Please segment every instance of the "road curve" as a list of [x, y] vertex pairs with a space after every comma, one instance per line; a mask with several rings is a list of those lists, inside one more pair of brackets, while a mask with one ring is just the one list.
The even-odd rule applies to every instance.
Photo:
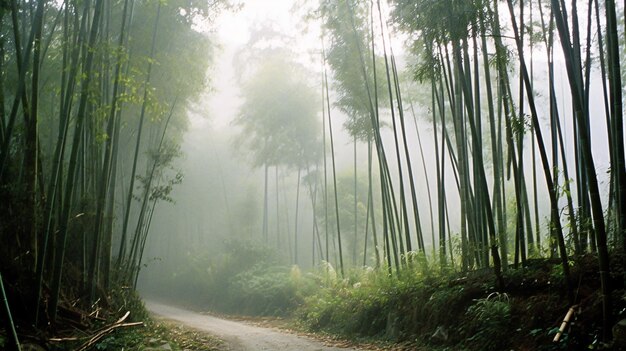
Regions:
[[227, 320], [151, 301], [145, 301], [146, 308], [155, 315], [182, 323], [190, 327], [210, 333], [224, 340], [232, 351], [255, 351], [260, 350], [283, 351], [309, 351], [358, 350], [325, 346], [320, 341], [272, 329], [254, 326], [244, 323]]

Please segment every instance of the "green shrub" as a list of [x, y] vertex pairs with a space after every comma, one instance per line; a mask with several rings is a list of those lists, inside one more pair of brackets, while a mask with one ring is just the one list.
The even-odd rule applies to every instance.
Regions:
[[[130, 313], [129, 318], [126, 322], [133, 322], [149, 320], [149, 313], [145, 307], [144, 302], [136, 291], [125, 288], [115, 288], [117, 289], [112, 289], [109, 298], [110, 305], [112, 311], [118, 311], [122, 314], [129, 310]], [[115, 315], [110, 318], [115, 320], [122, 316], [119, 315]]]
[[299, 269], [285, 266], [279, 266], [280, 256], [275, 250], [249, 241], [230, 240], [225, 242], [218, 254], [210, 255], [206, 253], [189, 253], [177, 268], [169, 274], [163, 274], [157, 277], [158, 281], [151, 281], [152, 289], [161, 295], [164, 290], [171, 298], [206, 309], [227, 313], [257, 315], [286, 315], [303, 302], [304, 296], [315, 289], [312, 280], [307, 277], [303, 277]]
[[[411, 302], [409, 285], [401, 283], [402, 281], [395, 277], [391, 277], [384, 271], [374, 271], [369, 269], [351, 271], [348, 275], [348, 279], [334, 281], [325, 279], [326, 274], [323, 267], [318, 277], [319, 286], [317, 293], [306, 298], [303, 305], [298, 309], [297, 316], [305, 326], [314, 331], [324, 330], [350, 337], [370, 337], [377, 336], [395, 340], [397, 332], [390, 322], [399, 321], [404, 318], [403, 311], [397, 310]], [[405, 327], [401, 323], [396, 323], [401, 328]], [[404, 334], [404, 329], [399, 331]]]
[[231, 291], [229, 299], [229, 307], [236, 312], [255, 315], [286, 315], [302, 302], [297, 292], [297, 282], [292, 279], [291, 272], [287, 267], [269, 267], [257, 266], [252, 269], [242, 272], [232, 278], [230, 283]]
[[505, 349], [508, 343], [510, 332], [511, 307], [508, 295], [495, 293], [490, 295], [486, 298], [475, 300], [475, 303], [468, 308], [465, 314], [465, 320], [463, 326], [464, 333], [467, 337], [467, 345], [473, 349], [478, 350], [500, 350]]

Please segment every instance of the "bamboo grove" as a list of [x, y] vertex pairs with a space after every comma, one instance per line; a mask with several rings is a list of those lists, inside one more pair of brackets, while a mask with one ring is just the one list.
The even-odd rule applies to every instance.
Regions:
[[[504, 271], [524, 267], [531, 258], [546, 257], [560, 260], [566, 284], [565, 293], [571, 304], [577, 303], [571, 267], [582, 255], [595, 255], [602, 284], [604, 329], [607, 334], [611, 324], [611, 283], [609, 262], [625, 256], [625, 179], [623, 123], [624, 35], [623, 6], [612, 1], [515, 1], [399, 0], [387, 1], [321, 0], [309, 15], [312, 23], [321, 24], [321, 87], [319, 151], [298, 166], [298, 195], [302, 184], [307, 184], [313, 209], [312, 248], [313, 263], [326, 262], [347, 276], [347, 268], [371, 265], [396, 275], [408, 267], [434, 267], [446, 271], [492, 270], [498, 290], [507, 287]], [[339, 179], [335, 157], [338, 113], [345, 117], [344, 128], [354, 143], [353, 181]], [[281, 166], [290, 162], [262, 157], [265, 173], [263, 236], [268, 242], [268, 165]], [[367, 165], [357, 165], [357, 144], [366, 144]], [[366, 191], [359, 190], [358, 169], [367, 169]], [[606, 176], [593, 158], [609, 154]], [[427, 154], [422, 146], [423, 139], [432, 137], [434, 152]], [[404, 40], [408, 49], [396, 56], [398, 37]], [[288, 249], [297, 265], [297, 242]], [[257, 151], [267, 145], [268, 136], [256, 142]], [[600, 128], [608, 140], [591, 139]], [[252, 123], [244, 118], [236, 122], [243, 127]], [[287, 142], [280, 147], [303, 149]], [[427, 193], [417, 189], [425, 182]], [[298, 225], [292, 235], [298, 238]]]
[[[290, 262], [304, 266], [303, 241], [310, 242], [311, 266], [336, 267], [345, 278], [353, 267], [372, 266], [395, 277], [414, 268], [446, 271], [492, 270], [496, 288], [506, 289], [506, 271], [522, 268], [533, 258], [548, 257], [560, 260], [569, 304], [578, 304], [571, 268], [585, 254], [597, 259], [606, 337], [612, 322], [610, 261], [626, 258], [626, 170], [623, 116], [625, 40], [624, 5], [611, 0], [566, 1], [562, 0], [311, 0], [315, 9], [307, 14], [309, 25], [321, 26], [321, 38], [312, 69], [284, 48], [261, 47], [267, 33], [253, 37], [242, 55], [239, 71], [243, 102], [234, 123], [241, 131], [234, 142], [250, 156], [263, 175], [262, 223], [254, 230], [262, 242], [287, 250]], [[170, 193], [184, 176], [173, 166], [186, 125], [186, 111], [202, 92], [212, 51], [210, 39], [197, 31], [197, 18], [210, 19], [229, 3], [174, 0], [68, 0], [46, 1], [8, 0], [0, 2], [0, 259], [3, 279], [27, 278], [36, 289], [23, 297], [24, 314], [35, 324], [54, 323], [61, 300], [79, 296], [86, 306], [105, 296], [111, 288], [135, 288], [158, 203], [171, 200]], [[346, 178], [339, 155], [341, 133], [348, 134], [352, 144], [351, 174]], [[305, 201], [310, 203], [312, 228], [300, 227]], [[286, 178], [294, 175], [295, 201], [288, 199]], [[608, 154], [606, 170], [597, 160]], [[308, 85], [317, 71], [317, 87]], [[230, 227], [230, 236], [244, 230]]]
[[206, 85], [205, 73], [211, 58], [211, 46], [208, 38], [193, 27], [194, 18], [211, 18], [226, 4], [221, 2], [198, 4], [182, 1], [121, 0], [117, 1], [90, 0], [40, 1], [11, 0], [0, 3], [0, 213], [0, 251], [2, 276], [24, 291], [15, 314], [35, 325], [44, 325], [57, 319], [58, 305], [76, 297], [86, 306], [108, 296], [110, 289], [135, 288], [153, 215], [158, 202], [169, 201], [172, 187], [182, 181], [182, 173], [172, 167], [186, 123], [185, 111]]

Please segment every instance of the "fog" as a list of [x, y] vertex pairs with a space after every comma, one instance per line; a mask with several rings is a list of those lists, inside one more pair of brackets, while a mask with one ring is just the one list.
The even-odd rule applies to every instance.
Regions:
[[[264, 222], [264, 167], [254, 160], [255, 149], [244, 142], [250, 132], [237, 123], [238, 118], [246, 114], [244, 85], [253, 77], [267, 52], [278, 51], [308, 72], [297, 79], [317, 94], [315, 121], [319, 154], [322, 149], [322, 123], [329, 134], [327, 114], [328, 102], [324, 97], [320, 21], [304, 17], [313, 10], [311, 2], [249, 0], [244, 2], [240, 10], [223, 12], [212, 24], [198, 24], [198, 29], [211, 37], [217, 48], [208, 75], [208, 86], [199, 99], [188, 108], [189, 128], [184, 134], [180, 156], [175, 167], [184, 173], [184, 181], [172, 190], [173, 203], [159, 203], [154, 212], [139, 285], [149, 294], [162, 294], [162, 282], [194, 270], [201, 275], [211, 271], [224, 254], [246, 245], [265, 247], [273, 253], [272, 265], [285, 266], [297, 265], [304, 271], [315, 271], [326, 259], [338, 270], [337, 230], [335, 222], [330, 138], [326, 135], [326, 180], [319, 178], [315, 186], [305, 187], [304, 180], [308, 172], [323, 172], [324, 163], [320, 160], [302, 165], [299, 183], [297, 166], [269, 166], [267, 182], [267, 223]], [[440, 144], [436, 149], [429, 83], [416, 83], [412, 77], [416, 56], [409, 51], [407, 34], [390, 29], [391, 44], [385, 48], [394, 50], [402, 79], [407, 144], [413, 173], [409, 176], [406, 157], [401, 156], [404, 197], [410, 204], [411, 192], [408, 179], [413, 177], [426, 258], [434, 259], [440, 243], [436, 152], [442, 157]], [[370, 222], [364, 217], [369, 214], [367, 193], [368, 171], [368, 151], [366, 142], [359, 140], [355, 147], [352, 136], [345, 126], [350, 119], [339, 105], [345, 88], [337, 88], [336, 74], [327, 62], [330, 108], [339, 196], [344, 206], [354, 203], [354, 179], [355, 161], [358, 192], [355, 209], [342, 208], [339, 215], [344, 259], [348, 267], [376, 266]], [[548, 243], [550, 203], [540, 157], [530, 132], [529, 101], [525, 101], [524, 172], [530, 213], [527, 219]], [[610, 158], [608, 149], [602, 90], [599, 67], [594, 66], [591, 72], [589, 116], [593, 154], [604, 206], [608, 204]], [[554, 83], [570, 177], [576, 179], [572, 105], [563, 55], [558, 50], [555, 54]], [[459, 236], [462, 231], [458, 171], [446, 154], [442, 171], [445, 175], [439, 188], [446, 191], [446, 220], [449, 251], [458, 257], [461, 253]], [[525, 52], [533, 67], [533, 80], [538, 116], [546, 145], [551, 145], [548, 70], [545, 47], [537, 43], [533, 50], [526, 48]], [[381, 107], [381, 141], [386, 154], [397, 205], [401, 202], [398, 165], [394, 149], [393, 121], [388, 107]], [[505, 163], [504, 178], [508, 215], [504, 230], [515, 232], [515, 185], [509, 164]], [[483, 153], [488, 186], [493, 197], [493, 169], [489, 130], [485, 119], [483, 130]], [[383, 232], [383, 214], [379, 207], [382, 200], [379, 190], [374, 190], [373, 201], [378, 236]], [[510, 66], [511, 97], [519, 96], [519, 65]], [[420, 245], [415, 235], [416, 227], [409, 204], [409, 234], [413, 251]], [[380, 170], [374, 165], [373, 183], [380, 185]], [[384, 238], [378, 237], [378, 248], [382, 254], [385, 249]], [[558, 205], [563, 208], [568, 204], [562, 192]], [[388, 99], [386, 90], [380, 90], [381, 101]], [[436, 122], [439, 144], [441, 140], [440, 122]], [[325, 238], [331, 238], [329, 259]], [[325, 183], [328, 190], [327, 199], [321, 194]], [[577, 188], [572, 186], [571, 195], [577, 200]], [[563, 187], [563, 171], [559, 170], [559, 181]], [[377, 54], [382, 55], [382, 44], [378, 43]], [[416, 130], [421, 134], [421, 149], [418, 141]], [[313, 200], [316, 204], [317, 218], [314, 218]], [[568, 222], [564, 209], [561, 222]], [[506, 246], [515, 245], [510, 236]], [[327, 201], [329, 210], [325, 210], [322, 201]], [[484, 96], [483, 114], [487, 114]]]
[[[592, 349], [626, 347], [624, 320], [614, 324], [626, 310], [623, 275], [626, 250], [626, 150], [624, 116], [626, 88], [626, 29], [624, 1], [470, 0], [103, 0], [75, 1], [11, 0], [0, 7], [0, 292], [5, 303], [0, 314], [0, 348], [19, 348], [21, 338], [55, 348], [117, 350], [161, 333], [173, 350], [187, 345], [169, 340], [180, 335], [149, 322], [142, 331], [129, 329], [149, 320], [145, 304], [178, 315], [181, 306], [209, 312], [250, 316], [281, 316], [308, 331], [410, 344], [407, 348], [490, 349]], [[558, 332], [554, 324], [568, 312]], [[145, 341], [148, 350], [162, 341]], [[182, 312], [191, 319], [202, 315]]]

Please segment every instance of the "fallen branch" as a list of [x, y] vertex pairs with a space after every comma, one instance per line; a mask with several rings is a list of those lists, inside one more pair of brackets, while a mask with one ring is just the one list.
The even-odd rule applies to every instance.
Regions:
[[559, 342], [561, 337], [565, 330], [568, 326], [572, 317], [575, 313], [578, 306], [579, 305], [573, 305], [568, 311], [562, 322], [560, 327], [553, 340], [554, 343]]
[[83, 338], [75, 337], [67, 337], [65, 338], [51, 338], [47, 340], [50, 342], [63, 342], [78, 341], [82, 339]]
[[142, 326], [145, 324], [142, 322], [135, 322], [133, 323], [119, 323], [113, 324], [103, 329], [95, 334], [87, 341], [76, 350], [79, 351], [84, 351], [88, 349], [96, 343], [105, 336], [116, 329], [121, 328], [131, 327], [138, 326]]
[[[142, 322], [124, 323], [130, 314], [130, 312], [126, 312], [123, 316], [114, 323], [110, 325], [104, 327], [94, 332], [94, 334], [78, 348], [75, 350], [80, 351], [84, 351], [90, 348], [105, 336], [110, 333], [119, 328], [125, 328], [137, 326], [142, 326], [145, 324]], [[68, 337], [64, 338], [52, 338], [48, 340], [54, 342], [63, 342], [84, 340], [86, 338], [74, 337]]]
[[123, 323], [128, 317], [130, 315], [130, 311], [128, 311], [123, 315], [125, 316], [123, 316], [114, 323], [115, 324]]

